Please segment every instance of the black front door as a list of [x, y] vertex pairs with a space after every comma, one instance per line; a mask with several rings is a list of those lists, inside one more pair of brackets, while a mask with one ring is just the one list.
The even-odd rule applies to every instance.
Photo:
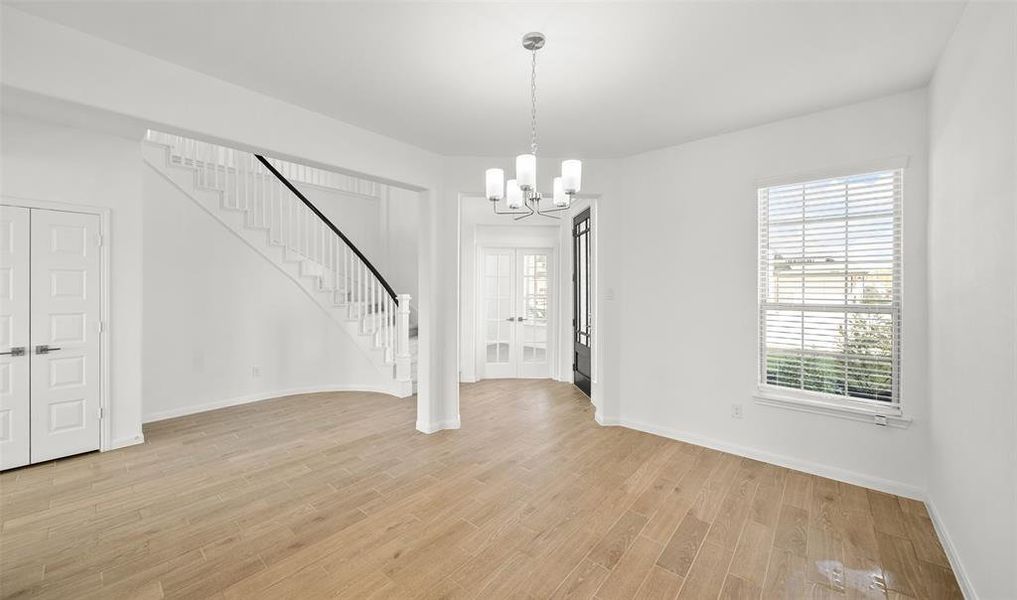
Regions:
[[574, 363], [574, 382], [588, 397], [591, 392], [591, 326], [592, 322], [591, 271], [591, 228], [590, 209], [587, 208], [575, 217], [573, 223], [573, 259], [574, 308], [573, 317]]

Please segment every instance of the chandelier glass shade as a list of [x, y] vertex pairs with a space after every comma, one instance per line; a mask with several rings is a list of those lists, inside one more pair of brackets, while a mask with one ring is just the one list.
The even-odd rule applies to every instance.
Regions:
[[[530, 32], [523, 37], [523, 47], [531, 53], [531, 147], [529, 153], [518, 155], [515, 160], [515, 178], [505, 181], [505, 171], [499, 168], [488, 168], [485, 173], [485, 184], [486, 196], [497, 214], [515, 215], [515, 221], [537, 214], [553, 218], [559, 218], [553, 213], [569, 209], [572, 201], [581, 188], [582, 164], [580, 160], [566, 160], [561, 162], [561, 175], [554, 178], [550, 198], [554, 208], [542, 208], [541, 203], [544, 196], [537, 189], [536, 85], [536, 52], [545, 45], [546, 37], [538, 32]], [[498, 204], [503, 200], [509, 212], [499, 211]]]

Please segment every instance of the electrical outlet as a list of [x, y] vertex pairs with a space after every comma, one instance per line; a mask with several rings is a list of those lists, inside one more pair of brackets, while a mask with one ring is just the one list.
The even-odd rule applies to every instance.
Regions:
[[260, 367], [256, 366], [252, 366], [252, 377], [256, 378], [260, 377], [261, 374]]
[[742, 412], [742, 405], [737, 403], [731, 405], [731, 417], [737, 419], [741, 419], [743, 415]]

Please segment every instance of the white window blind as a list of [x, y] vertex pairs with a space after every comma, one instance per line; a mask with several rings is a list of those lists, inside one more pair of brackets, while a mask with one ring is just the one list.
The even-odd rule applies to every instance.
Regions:
[[759, 189], [759, 321], [760, 331], [759, 374], [761, 388], [788, 388], [827, 398], [851, 399], [885, 404], [899, 402], [900, 368], [902, 170], [898, 169]]

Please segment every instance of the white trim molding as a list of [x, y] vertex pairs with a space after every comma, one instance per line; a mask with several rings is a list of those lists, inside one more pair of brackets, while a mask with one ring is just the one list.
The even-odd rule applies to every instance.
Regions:
[[784, 185], [830, 178], [844, 177], [855, 174], [897, 169], [905, 169], [909, 167], [910, 161], [910, 154], [893, 156], [841, 165], [825, 169], [821, 169], [763, 177], [756, 180], [755, 188], [774, 187]]
[[666, 427], [623, 418], [617, 420], [597, 419], [603, 425], [616, 425], [736, 455], [799, 471], [908, 498], [925, 501], [925, 490], [916, 486], [895, 481], [874, 477], [857, 472], [765, 451], [720, 441]]
[[321, 386], [311, 386], [255, 393], [211, 402], [152, 413], [143, 416], [143, 423], [150, 423], [234, 406], [295, 395], [316, 393], [339, 392], [359, 392], [378, 393], [402, 398], [386, 386], [371, 386], [343, 384]]
[[452, 419], [440, 420], [428, 423], [417, 421], [416, 428], [419, 432], [426, 434], [432, 434], [442, 430], [455, 430], [460, 429], [460, 420], [458, 416]]
[[145, 440], [143, 433], [135, 436], [113, 440], [108, 450], [114, 450], [136, 445], [144, 444]]
[[941, 542], [957, 581], [965, 598], [971, 600], [977, 600], [977, 595], [950, 535], [946, 528], [932, 499], [928, 498], [925, 502], [936, 533]]
[[899, 405], [891, 405], [884, 407], [872, 406], [860, 401], [855, 404], [848, 403], [843, 399], [827, 402], [817, 398], [798, 396], [788, 393], [776, 393], [768, 389], [760, 388], [754, 396], [755, 402], [760, 405], [834, 417], [878, 425], [905, 429], [912, 423], [912, 418], [904, 415]]

